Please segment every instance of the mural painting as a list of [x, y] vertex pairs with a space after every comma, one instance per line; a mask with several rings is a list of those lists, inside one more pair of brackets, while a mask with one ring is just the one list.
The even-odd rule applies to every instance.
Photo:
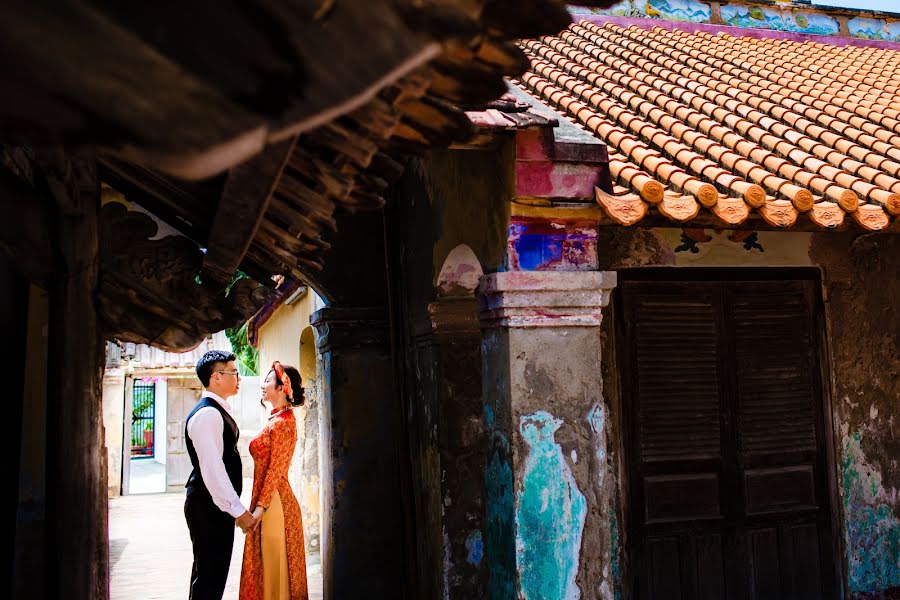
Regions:
[[667, 264], [679, 266], [683, 265], [712, 266], [807, 266], [811, 264], [807, 251], [811, 234], [803, 232], [760, 232], [748, 230], [725, 230], [690, 228], [677, 229], [671, 228], [653, 229], [654, 234], [663, 240], [663, 246], [669, 253]]
[[606, 9], [594, 9], [579, 7], [573, 7], [569, 10], [574, 14], [605, 14], [617, 16], [630, 16], [658, 18], [668, 20], [702, 23], [709, 22], [711, 15], [711, 9], [709, 4], [695, 0], [650, 0], [643, 2], [639, 0], [624, 0]]
[[900, 21], [888, 21], [883, 19], [865, 18], [860, 17], [848, 19], [848, 29], [851, 36], [861, 38], [876, 40], [896, 41], [900, 42]]
[[767, 29], [797, 33], [824, 35], [836, 35], [839, 31], [839, 25], [836, 19], [823, 14], [808, 12], [803, 12], [756, 6], [731, 4], [721, 7], [721, 17], [727, 24], [738, 27]]

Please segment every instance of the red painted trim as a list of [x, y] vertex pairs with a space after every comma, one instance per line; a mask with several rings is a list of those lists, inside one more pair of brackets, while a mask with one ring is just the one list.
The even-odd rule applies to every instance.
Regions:
[[271, 318], [274, 313], [294, 291], [304, 284], [299, 279], [286, 279], [276, 290], [278, 294], [258, 311], [248, 322], [247, 333], [248, 342], [254, 347], [258, 347], [258, 339], [259, 329]]

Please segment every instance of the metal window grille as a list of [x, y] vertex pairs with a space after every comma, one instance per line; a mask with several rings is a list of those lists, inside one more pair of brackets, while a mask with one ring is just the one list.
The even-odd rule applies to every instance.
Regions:
[[132, 458], [139, 458], [143, 457], [150, 458], [154, 457], [155, 417], [155, 383], [136, 380], [133, 385], [132, 404], [131, 451]]

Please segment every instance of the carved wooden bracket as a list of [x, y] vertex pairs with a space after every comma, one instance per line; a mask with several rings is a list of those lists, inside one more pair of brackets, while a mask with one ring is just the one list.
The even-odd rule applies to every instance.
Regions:
[[148, 214], [129, 210], [123, 205], [114, 202], [106, 205], [100, 210], [100, 276], [97, 301], [105, 335], [131, 342], [152, 344], [165, 350], [179, 352], [194, 348], [210, 333], [233, 326], [248, 319], [275, 293], [250, 279], [241, 279], [227, 292], [201, 285], [198, 281], [204, 255], [198, 246], [188, 238], [177, 236], [152, 239], [157, 233], [157, 225]]

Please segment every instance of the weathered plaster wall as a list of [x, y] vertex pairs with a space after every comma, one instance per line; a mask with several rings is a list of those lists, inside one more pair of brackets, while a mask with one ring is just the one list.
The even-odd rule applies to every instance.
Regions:
[[484, 372], [484, 417], [489, 436], [487, 475], [487, 525], [486, 550], [490, 568], [490, 599], [495, 600], [517, 598], [538, 599], [614, 598], [610, 496], [616, 488], [609, 470], [607, 442], [607, 407], [603, 399], [600, 372], [600, 308], [605, 302], [598, 285], [611, 285], [605, 274], [577, 272], [532, 273], [510, 272], [482, 281], [482, 323], [486, 325], [482, 345]]
[[852, 598], [896, 597], [900, 592], [900, 358], [900, 318], [896, 306], [900, 291], [900, 235], [863, 235], [854, 239], [849, 235], [819, 234], [813, 237], [810, 253], [814, 261], [823, 267], [826, 279], [826, 309], [830, 327], [830, 345], [833, 362], [832, 376], [835, 441], [839, 458], [839, 477], [843, 515], [847, 578]]
[[[840, 491], [838, 503], [844, 582], [852, 598], [894, 598], [900, 591], [900, 420], [900, 317], [895, 307], [900, 290], [900, 236], [842, 233], [761, 232], [752, 237], [727, 231], [603, 227], [599, 233], [600, 268], [612, 270], [648, 266], [816, 266], [822, 269], [830, 367], [834, 477]], [[619, 385], [613, 354], [604, 354], [603, 375], [605, 394], [611, 404], [610, 451], [619, 455], [614, 462], [617, 472], [624, 472], [616, 425], [621, 416]], [[627, 579], [631, 566], [627, 552], [627, 531], [617, 526], [622, 577]], [[627, 522], [628, 490], [624, 480], [618, 503], [619, 522]], [[603, 325], [610, 341], [614, 331], [608, 318]]]
[[[404, 374], [403, 402], [412, 467], [417, 590], [415, 598], [482, 598], [486, 585], [485, 533], [483, 527], [483, 429], [481, 423], [481, 366], [473, 291], [482, 269], [498, 270], [504, 263], [510, 198], [513, 192], [513, 146], [509, 139], [493, 150], [433, 151], [421, 159], [411, 160], [386, 212], [393, 243], [390, 252], [391, 267], [395, 274], [398, 341], [403, 348]], [[446, 327], [458, 331], [447, 333], [433, 325], [429, 307], [455, 297], [472, 300], [460, 311], [460, 305], [434, 309], [447, 317]], [[473, 331], [459, 332], [457, 325], [471, 318]], [[459, 336], [451, 342], [444, 335]]]
[[109, 497], [119, 496], [121, 492], [122, 476], [123, 438], [124, 430], [123, 425], [125, 401], [125, 372], [123, 368], [107, 369], [104, 373], [102, 392], [102, 411], [107, 451], [107, 484]]

